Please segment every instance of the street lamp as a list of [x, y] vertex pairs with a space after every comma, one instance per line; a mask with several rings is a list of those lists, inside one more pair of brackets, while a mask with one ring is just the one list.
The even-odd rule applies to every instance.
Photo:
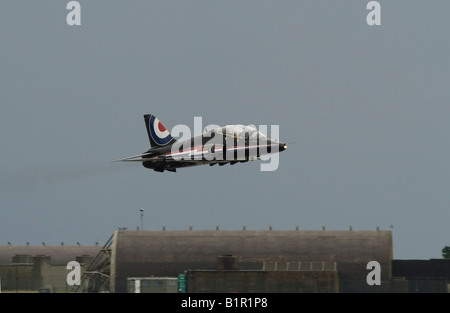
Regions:
[[143, 230], [143, 220], [144, 210], [142, 207], [140, 210], [141, 214], [140, 212], [140, 230]]

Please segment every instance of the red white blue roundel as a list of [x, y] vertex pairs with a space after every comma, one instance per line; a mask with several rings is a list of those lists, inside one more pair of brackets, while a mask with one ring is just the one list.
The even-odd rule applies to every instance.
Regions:
[[153, 140], [159, 145], [165, 145], [171, 141], [173, 139], [170, 133], [160, 121], [159, 119], [153, 116], [151, 116], [149, 128], [150, 128], [150, 132]]

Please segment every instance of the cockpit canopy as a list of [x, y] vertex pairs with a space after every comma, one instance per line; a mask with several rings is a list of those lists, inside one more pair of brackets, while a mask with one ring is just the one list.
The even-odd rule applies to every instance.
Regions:
[[247, 125], [236, 124], [234, 125], [228, 125], [212, 130], [211, 132], [218, 134], [225, 134], [225, 135], [233, 137], [237, 139], [252, 139], [256, 140], [258, 138], [264, 138], [268, 137], [259, 131], [253, 126]]

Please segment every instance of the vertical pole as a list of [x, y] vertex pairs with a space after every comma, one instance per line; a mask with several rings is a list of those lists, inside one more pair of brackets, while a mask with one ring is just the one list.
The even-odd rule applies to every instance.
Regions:
[[143, 220], [144, 210], [142, 207], [140, 210], [141, 214], [140, 215], [140, 230], [143, 230]]

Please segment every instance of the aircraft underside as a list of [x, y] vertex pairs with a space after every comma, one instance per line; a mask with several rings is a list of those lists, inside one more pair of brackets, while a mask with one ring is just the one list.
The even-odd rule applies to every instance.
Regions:
[[176, 172], [176, 168], [181, 168], [197, 166], [202, 165], [208, 165], [212, 166], [217, 164], [220, 166], [227, 164], [235, 165], [233, 164], [247, 162], [250, 160], [235, 160], [219, 161], [215, 160], [211, 161], [191, 160], [193, 161], [159, 161], [161, 162], [144, 161], [142, 162], [143, 166], [149, 169], [153, 169], [154, 171], [161, 172], [168, 171], [172, 172]]

